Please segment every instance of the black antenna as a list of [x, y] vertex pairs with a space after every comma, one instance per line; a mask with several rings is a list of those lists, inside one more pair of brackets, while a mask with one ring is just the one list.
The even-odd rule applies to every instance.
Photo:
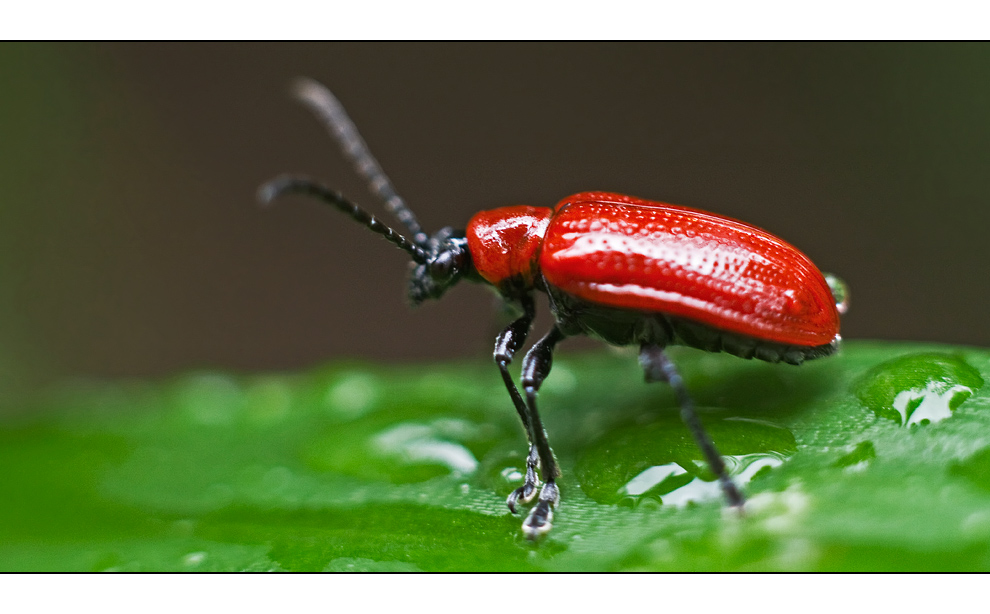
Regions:
[[332, 93], [323, 84], [308, 78], [299, 78], [294, 82], [293, 89], [295, 96], [309, 108], [325, 126], [337, 142], [345, 156], [351, 161], [357, 173], [365, 179], [371, 192], [383, 202], [387, 210], [397, 218], [409, 231], [413, 242], [421, 246], [425, 245], [428, 238], [413, 213], [398, 194], [374, 157], [342, 105]]
[[423, 248], [409, 240], [339, 193], [307, 177], [285, 175], [267, 182], [259, 188], [258, 199], [261, 203], [267, 205], [280, 196], [291, 193], [299, 193], [312, 196], [327, 204], [335, 207], [372, 231], [381, 235], [387, 240], [408, 253], [416, 263], [425, 264], [429, 258]]

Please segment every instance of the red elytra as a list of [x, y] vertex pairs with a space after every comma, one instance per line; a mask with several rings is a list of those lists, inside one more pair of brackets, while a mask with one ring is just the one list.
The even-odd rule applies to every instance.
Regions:
[[472, 260], [479, 274], [495, 287], [510, 281], [531, 287], [538, 273], [549, 284], [580, 299], [603, 306], [680, 316], [717, 328], [765, 340], [801, 346], [817, 346], [831, 343], [839, 332], [839, 314], [829, 285], [810, 259], [788, 243], [755, 226], [697, 209], [604, 192], [585, 192], [565, 198], [553, 208], [514, 206], [479, 212], [469, 222], [466, 234]]

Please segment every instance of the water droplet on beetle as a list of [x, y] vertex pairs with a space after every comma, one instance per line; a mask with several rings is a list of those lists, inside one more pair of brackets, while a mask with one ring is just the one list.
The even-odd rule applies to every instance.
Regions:
[[977, 390], [983, 386], [984, 381], [980, 373], [957, 355], [938, 353], [919, 353], [899, 357], [878, 365], [865, 374], [855, 385], [855, 394], [863, 404], [878, 415], [905, 426], [930, 424], [950, 417], [957, 408]]

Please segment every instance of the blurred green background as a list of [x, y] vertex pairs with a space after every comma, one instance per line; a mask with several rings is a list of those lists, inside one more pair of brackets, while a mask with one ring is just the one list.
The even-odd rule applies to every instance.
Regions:
[[286, 92], [290, 78], [305, 74], [324, 82], [338, 94], [398, 188], [429, 229], [464, 224], [474, 211], [509, 204], [549, 205], [577, 190], [609, 190], [699, 207], [755, 223], [796, 244], [823, 268], [843, 276], [852, 288], [852, 310], [842, 323], [845, 338], [909, 339], [990, 346], [985, 230], [990, 224], [990, 45], [975, 44], [4, 44], [0, 46], [0, 386], [5, 396], [66, 376], [151, 377], [203, 367], [247, 371], [289, 370], [345, 356], [402, 361], [488, 355], [496, 326], [492, 296], [478, 288], [457, 288], [440, 303], [410, 311], [405, 304], [405, 256], [334, 213], [297, 200], [265, 212], [253, 204], [257, 184], [285, 170], [312, 173], [380, 212], [322, 129]]

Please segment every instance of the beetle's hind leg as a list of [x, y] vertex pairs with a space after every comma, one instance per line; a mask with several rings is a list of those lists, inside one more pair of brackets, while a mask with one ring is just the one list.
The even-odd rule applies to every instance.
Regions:
[[640, 350], [640, 363], [644, 370], [647, 382], [666, 381], [674, 390], [681, 408], [681, 418], [690, 431], [711, 469], [718, 479], [722, 490], [730, 506], [742, 508], [744, 498], [737, 486], [727, 473], [724, 461], [702, 424], [694, 408], [694, 404], [680, 375], [673, 363], [666, 355], [661, 347], [651, 344], [643, 344]]
[[536, 407], [536, 398], [540, 387], [550, 371], [552, 365], [553, 351], [557, 343], [567, 336], [555, 325], [546, 335], [531, 348], [524, 359], [522, 379], [531, 426], [532, 442], [535, 447], [545, 482], [540, 491], [538, 500], [523, 523], [523, 531], [528, 538], [534, 539], [547, 532], [552, 527], [553, 509], [559, 503], [559, 491], [556, 485], [556, 479], [560, 474], [556, 460], [549, 445], [546, 433]]

